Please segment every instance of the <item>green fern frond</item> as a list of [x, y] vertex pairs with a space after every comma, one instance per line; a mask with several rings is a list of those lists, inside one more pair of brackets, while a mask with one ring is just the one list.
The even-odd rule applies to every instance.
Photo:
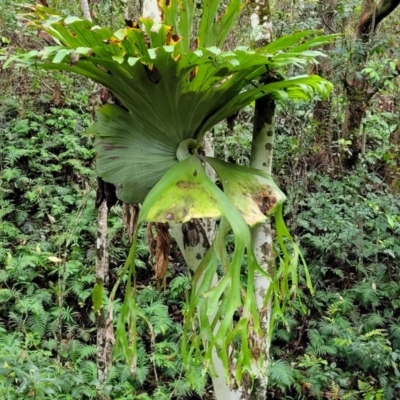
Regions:
[[340, 397], [340, 400], [357, 400], [359, 395], [359, 392], [357, 391], [349, 391], [348, 393], [344, 394]]
[[392, 324], [390, 327], [390, 335], [391, 339], [395, 341], [397, 345], [398, 349], [400, 346], [400, 323], [396, 323], [398, 324]]
[[38, 313], [34, 313], [29, 316], [26, 321], [27, 326], [31, 332], [37, 334], [40, 338], [44, 336], [46, 331], [47, 324], [49, 319], [49, 314], [43, 311], [43, 312]]
[[309, 347], [311, 353], [316, 355], [318, 356], [335, 355], [337, 354], [337, 350], [335, 347], [322, 344], [324, 345], [321, 345]]
[[90, 361], [86, 361], [80, 364], [80, 369], [85, 379], [85, 380], [89, 381], [89, 382], [97, 379], [97, 368], [95, 363]]
[[383, 326], [384, 326], [386, 322], [386, 318], [377, 313], [372, 313], [368, 315], [364, 323], [367, 331], [369, 331], [376, 328], [376, 327]]
[[375, 336], [384, 337], [387, 335], [387, 331], [384, 329], [375, 329], [363, 335], [363, 338], [368, 339]]
[[281, 360], [276, 361], [272, 362], [269, 368], [269, 378], [272, 384], [276, 384], [281, 387], [285, 387], [287, 388], [291, 386], [293, 382], [293, 377], [292, 370], [289, 364], [285, 361]]

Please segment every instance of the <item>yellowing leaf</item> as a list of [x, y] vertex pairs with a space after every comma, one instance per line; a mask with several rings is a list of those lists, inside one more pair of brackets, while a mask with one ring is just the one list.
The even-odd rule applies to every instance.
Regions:
[[48, 259], [49, 260], [55, 263], [59, 263], [62, 262], [62, 259], [59, 258], [54, 256], [49, 256]]
[[204, 186], [204, 182], [209, 179], [204, 170], [199, 159], [194, 156], [190, 156], [181, 162], [172, 167], [156, 185], [148, 195], [143, 205], [141, 212], [142, 218], [150, 222], [186, 222], [193, 218], [219, 218], [221, 215], [221, 208], [216, 199], [213, 193]]
[[224, 189], [224, 192], [249, 225], [253, 226], [266, 220], [268, 216], [272, 214], [277, 206], [285, 200], [285, 196], [270, 177], [258, 170], [229, 163], [213, 158], [203, 158], [208, 163], [215, 169], [219, 176]]

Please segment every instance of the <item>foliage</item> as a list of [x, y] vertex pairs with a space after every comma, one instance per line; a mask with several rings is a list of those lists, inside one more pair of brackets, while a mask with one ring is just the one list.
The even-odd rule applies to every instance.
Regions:
[[[303, 104], [288, 104], [278, 110], [278, 132], [274, 170], [278, 172], [278, 179], [288, 196], [285, 214], [308, 262], [312, 280], [315, 286], [315, 296], [309, 296], [303, 280], [299, 282], [301, 303], [296, 300], [288, 308], [285, 316], [286, 324], [279, 324], [275, 331], [271, 349], [274, 360], [270, 367], [269, 396], [284, 399], [318, 398], [357, 399], [362, 398], [381, 399], [396, 399], [399, 395], [399, 328], [398, 301], [400, 292], [397, 262], [399, 256], [400, 232], [399, 228], [400, 198], [385, 181], [385, 168], [379, 166], [389, 147], [386, 135], [395, 129], [394, 119], [398, 112], [379, 112], [379, 102], [365, 121], [369, 139], [364, 161], [357, 170], [340, 175], [324, 171], [325, 165], [314, 164], [315, 150], [319, 151], [315, 141], [311, 108]], [[245, 113], [240, 115], [235, 127], [236, 132], [245, 131], [250, 115]], [[245, 154], [249, 147], [235, 148], [232, 154]], [[249, 136], [248, 131], [242, 136], [243, 144]], [[219, 145], [220, 156], [224, 155], [224, 147]], [[304, 305], [308, 309], [306, 317], [302, 312]]]
[[[296, 226], [296, 235], [309, 262], [311, 277], [315, 285], [315, 296], [305, 299], [308, 317], [300, 317], [302, 304], [292, 304], [286, 317], [289, 326], [282, 326], [276, 330], [272, 347], [275, 359], [284, 360], [292, 366], [292, 382], [282, 386], [285, 373], [281, 373], [281, 381], [271, 374], [271, 378], [276, 386], [272, 390], [279, 390], [281, 398], [292, 398], [305, 393], [311, 398], [322, 398], [328, 391], [333, 398], [382, 398], [389, 399], [398, 398], [399, 388], [398, 303], [400, 290], [396, 260], [400, 255], [400, 241], [398, 219], [400, 208], [399, 193], [393, 194], [380, 176], [367, 170], [367, 165], [363, 166], [339, 180], [310, 170], [305, 180], [289, 197], [288, 216], [296, 216], [291, 226]], [[306, 146], [295, 149], [299, 157], [310, 150]], [[291, 137], [284, 138], [290, 145]]]
[[[92, 121], [88, 98], [92, 89], [84, 81], [62, 74], [49, 75], [37, 70], [21, 71], [1, 70], [0, 106], [0, 397], [11, 400], [31, 398], [88, 399], [109, 394], [113, 399], [192, 398], [213, 396], [207, 381], [196, 369], [190, 378], [196, 382], [196, 393], [191, 393], [182, 371], [182, 359], [179, 352], [183, 326], [180, 309], [189, 295], [189, 284], [180, 253], [173, 248], [167, 290], [160, 293], [152, 287], [141, 289], [151, 281], [152, 271], [143, 229], [139, 233], [137, 266], [138, 302], [146, 317], [158, 328], [153, 348], [145, 323], [139, 321], [138, 358], [140, 366], [134, 378], [121, 360], [116, 360], [105, 388], [98, 384], [94, 350], [96, 337], [90, 295], [93, 279], [95, 229], [93, 151], [91, 140], [83, 131]], [[302, 103], [288, 103], [278, 108], [274, 171], [280, 186], [287, 196], [285, 216], [308, 262], [316, 293], [311, 297], [303, 279], [299, 279], [298, 296], [285, 310], [285, 323], [278, 323], [273, 338], [268, 397], [284, 399], [395, 399], [400, 397], [398, 370], [400, 346], [398, 263], [399, 253], [399, 195], [389, 178], [389, 171], [398, 172], [398, 151], [392, 141], [399, 115], [398, 104], [384, 100], [398, 98], [398, 84], [391, 64], [397, 57], [398, 41], [393, 22], [381, 25], [380, 38], [372, 44], [377, 51], [369, 56], [364, 75], [373, 78], [384, 96], [374, 96], [364, 122], [366, 141], [365, 156], [355, 172], [341, 168], [340, 151], [351, 151], [340, 135], [346, 101], [341, 84], [354, 44], [352, 36], [361, 2], [338, 1], [335, 13], [337, 26], [345, 32], [345, 39], [337, 41], [330, 52], [332, 79], [337, 84], [332, 97], [332, 142], [326, 147], [324, 133], [313, 119], [318, 98], [308, 106]], [[221, 123], [214, 127], [218, 158], [242, 165], [247, 165], [250, 152], [253, 106], [249, 105], [240, 112], [233, 131]], [[314, 1], [290, 2], [283, 1], [273, 7], [276, 36], [323, 25], [316, 12]], [[35, 31], [22, 37], [10, 1], [0, 3], [0, 35], [11, 42], [1, 41], [0, 64], [12, 49], [40, 47]], [[121, 221], [122, 207], [116, 206], [110, 214], [111, 284], [121, 272], [129, 244]], [[120, 4], [105, 1], [93, 3], [100, 22], [112, 22], [116, 28]], [[56, 81], [61, 84], [63, 104], [57, 108], [51, 100]], [[118, 311], [124, 294], [120, 289], [113, 307]], [[231, 254], [235, 247], [232, 239], [227, 250]], [[325, 160], [331, 157], [335, 160], [334, 168]], [[295, 67], [287, 71], [289, 77], [297, 71]]]
[[[276, 98], [308, 99], [315, 94], [323, 96], [329, 93], [330, 83], [317, 76], [284, 77], [283, 68], [290, 65], [303, 66], [322, 53], [309, 49], [329, 42], [332, 37], [322, 37], [308, 31], [282, 38], [256, 51], [243, 47], [225, 53], [220, 50], [240, 11], [241, 1], [231, 0], [216, 23], [220, 1], [211, 1], [200, 19], [196, 39], [198, 47], [191, 51], [195, 3], [166, 2], [161, 4], [164, 20], [159, 26], [151, 19], [140, 19], [144, 31], [135, 26], [114, 32], [73, 16], [65, 18], [54, 11], [39, 5], [32, 8], [36, 16], [33, 23], [53, 37], [58, 44], [11, 58], [5, 64], [15, 61], [19, 65], [73, 72], [88, 77], [110, 89], [121, 104], [103, 106], [98, 113], [98, 121], [92, 128], [96, 141], [98, 175], [116, 186], [117, 196], [127, 203], [143, 202], [138, 221], [184, 222], [192, 218], [223, 218], [214, 244], [202, 261], [199, 270], [207, 269], [207, 274], [214, 274], [220, 263], [224, 268], [224, 275], [215, 289], [211, 288], [211, 279], [205, 279], [198, 293], [192, 292], [183, 341], [185, 346], [189, 328], [197, 324], [197, 312], [200, 320], [199, 333], [204, 351], [195, 335], [191, 335], [189, 348], [183, 347], [185, 364], [189, 367], [192, 356], [206, 369], [213, 368], [212, 352], [217, 351], [226, 372], [235, 370], [236, 381], [240, 382], [245, 371], [252, 374], [254, 362], [258, 362], [259, 349], [249, 349], [247, 342], [253, 335], [262, 336], [254, 296], [254, 273], [260, 270], [255, 256], [249, 227], [263, 221], [277, 209], [278, 240], [283, 256], [280, 269], [273, 280], [266, 302], [273, 296], [275, 315], [271, 320], [271, 330], [276, 319], [283, 318], [283, 310], [290, 294], [289, 285], [297, 285], [297, 260], [299, 253], [283, 221], [279, 206], [283, 197], [269, 177], [254, 170], [199, 156], [197, 150], [205, 133], [216, 124], [262, 96], [270, 95]], [[131, 284], [135, 276], [136, 235], [123, 273], [129, 272], [125, 298], [117, 327], [117, 349], [133, 364], [137, 365], [136, 328], [138, 318], [147, 319], [137, 306]], [[200, 161], [208, 163], [215, 169], [223, 183], [223, 193], [207, 176]], [[224, 241], [231, 228], [235, 239], [235, 249], [231, 262], [227, 256]], [[282, 76], [276, 81], [250, 86], [251, 81], [257, 80], [272, 70]], [[229, 348], [240, 337], [240, 355], [234, 364], [230, 361]], [[244, 259], [247, 263], [246, 290], [240, 282], [240, 271]], [[285, 240], [292, 242], [294, 257], [288, 253]], [[240, 319], [232, 329], [233, 316], [240, 309]], [[219, 310], [209, 323], [210, 310], [216, 310], [219, 303]], [[112, 302], [118, 286], [110, 293]], [[200, 276], [200, 272], [194, 279], [194, 286]], [[131, 333], [126, 332], [127, 321]], [[192, 112], [182, 112], [187, 107]]]
[[[174, 321], [168, 314], [168, 307], [176, 307], [177, 303], [173, 299], [182, 297], [182, 291], [189, 288], [187, 277], [178, 276], [170, 282], [171, 289], [163, 294], [150, 286], [139, 293], [137, 300], [146, 316], [157, 327], [156, 334], [157, 338], [155, 346], [150, 353], [146, 350], [147, 343], [141, 339], [138, 350], [139, 365], [133, 378], [128, 366], [124, 363], [115, 362], [108, 376], [107, 381], [101, 384], [97, 377], [97, 368], [94, 358], [96, 351], [95, 346], [86, 342], [90, 336], [88, 331], [86, 338], [64, 337], [60, 343], [53, 338], [42, 338], [35, 326], [29, 326], [30, 331], [19, 334], [9, 334], [2, 328], [0, 334], [0, 393], [4, 399], [14, 400], [30, 397], [64, 399], [86, 399], [105, 398], [130, 400], [174, 397], [179, 400], [195, 391], [200, 395], [204, 392], [205, 381], [199, 375], [193, 390], [183, 376], [183, 367], [178, 345], [182, 332], [182, 327], [179, 321]], [[145, 338], [145, 326], [138, 326], [139, 333]], [[75, 325], [76, 330], [81, 329]]]
[[[94, 282], [94, 253], [96, 214], [94, 207], [94, 185], [95, 175], [92, 168], [94, 153], [91, 138], [84, 135], [83, 130], [91, 122], [87, 88], [65, 100], [68, 104], [62, 108], [53, 107], [49, 101], [51, 96], [43, 98], [42, 103], [21, 103], [11, 97], [2, 103], [2, 118], [1, 133], [3, 140], [1, 149], [0, 234], [0, 386], [1, 398], [13, 400], [31, 397], [65, 399], [88, 399], [111, 395], [111, 399], [150, 399], [158, 396], [183, 398], [192, 392], [182, 374], [182, 359], [178, 349], [182, 333], [182, 322], [180, 318], [170, 316], [170, 310], [177, 310], [187, 295], [188, 277], [179, 274], [169, 279], [169, 290], [161, 293], [150, 286], [138, 294], [137, 300], [146, 316], [156, 327], [155, 347], [149, 353], [147, 349], [149, 344], [145, 327], [138, 326], [141, 337], [138, 347], [140, 365], [134, 379], [125, 363], [115, 362], [107, 382], [101, 387], [97, 377], [94, 316], [92, 310], [91, 293]], [[116, 205], [109, 217], [110, 262], [117, 275], [126, 256], [127, 240], [121, 218], [121, 207]], [[142, 229], [139, 236], [137, 267], [139, 278], [147, 281], [152, 274], [148, 269], [148, 254], [145, 233]], [[204, 380], [197, 375], [193, 389], [200, 394], [204, 391]], [[72, 80], [64, 78], [64, 90], [71, 91]], [[117, 311], [120, 305], [117, 299], [114, 307]], [[35, 112], [28, 111], [34, 107]]]

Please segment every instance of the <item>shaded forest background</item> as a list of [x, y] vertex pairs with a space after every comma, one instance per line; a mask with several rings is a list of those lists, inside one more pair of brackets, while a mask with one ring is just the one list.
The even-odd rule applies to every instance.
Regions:
[[[288, 197], [284, 216], [303, 251], [311, 272], [315, 290], [315, 296], [304, 293], [295, 299], [287, 311], [288, 326], [279, 326], [274, 333], [268, 398], [289, 399], [400, 399], [400, 281], [399, 277], [400, 237], [399, 84], [397, 79], [400, 69], [399, 29], [400, 14], [396, 7], [384, 16], [373, 1], [285, 1], [271, 2], [275, 38], [305, 29], [321, 29], [328, 33], [341, 33], [333, 44], [322, 50], [329, 55], [309, 72], [321, 74], [335, 84], [330, 100], [315, 99], [312, 103], [287, 103], [278, 105], [274, 169], [274, 177]], [[149, 252], [145, 226], [140, 231], [138, 267], [138, 303], [155, 328], [156, 342], [152, 347], [145, 325], [140, 326], [139, 362], [135, 378], [122, 360], [116, 360], [106, 383], [99, 383], [96, 364], [96, 324], [92, 309], [91, 294], [95, 279], [96, 193], [95, 157], [91, 138], [84, 131], [93, 122], [95, 109], [106, 100], [103, 91], [87, 81], [67, 74], [8, 69], [0, 71], [0, 393], [1, 399], [193, 399], [214, 397], [209, 380], [198, 375], [197, 388], [191, 390], [183, 374], [179, 348], [182, 329], [181, 307], [189, 292], [189, 276], [181, 256], [173, 244], [166, 289], [160, 291], [154, 277], [153, 258]], [[214, 129], [216, 152], [222, 158], [243, 165], [249, 164], [252, 132], [253, 106], [240, 111], [234, 123], [220, 124]], [[4, 0], [0, 5], [0, 64], [14, 51], [41, 48], [49, 39], [24, 25], [17, 15], [21, 10], [11, 0]], [[109, 286], [114, 283], [126, 258], [129, 241], [122, 203], [111, 208], [108, 227], [110, 262]], [[91, 1], [92, 16], [96, 22], [116, 30], [124, 25], [124, 17], [134, 18], [139, 15], [140, 3], [106, 1]], [[235, 33], [229, 40], [230, 47], [250, 40], [245, 12]], [[79, 6], [54, 0], [49, 5], [66, 13], [81, 15]], [[119, 298], [113, 309], [118, 312]]]

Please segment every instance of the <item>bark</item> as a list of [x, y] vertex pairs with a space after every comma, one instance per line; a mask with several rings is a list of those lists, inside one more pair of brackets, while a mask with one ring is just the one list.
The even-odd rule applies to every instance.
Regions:
[[[113, 335], [112, 316], [112, 312], [108, 313], [105, 310], [103, 306], [95, 315], [97, 330], [97, 354], [96, 361], [98, 372], [99, 383], [104, 384], [107, 379], [108, 373], [112, 360]], [[109, 270], [107, 246], [107, 219], [108, 211], [107, 202], [103, 201], [98, 210], [97, 240], [96, 243], [96, 284], [105, 288], [108, 283], [108, 274]], [[104, 399], [104, 395], [99, 392], [99, 398]]]
[[[113, 184], [105, 182], [99, 177], [97, 179], [98, 185], [96, 193], [96, 198], [95, 205], [98, 210], [97, 235], [96, 246], [96, 285], [100, 285], [106, 290], [109, 282], [109, 264], [107, 235], [108, 225], [108, 211], [117, 203], [116, 190]], [[96, 361], [98, 373], [98, 379], [101, 385], [105, 384], [107, 380], [109, 370], [112, 364], [112, 353], [114, 342], [113, 316], [112, 301], [110, 298], [108, 310], [105, 310], [103, 306], [95, 315], [95, 320], [97, 328], [97, 340], [96, 344], [97, 348]], [[103, 105], [107, 103], [111, 94], [108, 90], [103, 88], [102, 90], [103, 96], [100, 97], [100, 103]], [[97, 398], [102, 400], [110, 398], [99, 391]]]
[[366, 79], [360, 72], [367, 60], [369, 52], [366, 46], [372, 39], [380, 22], [394, 11], [400, 3], [400, 0], [381, 0], [376, 6], [373, 0], [365, 0], [359, 20], [357, 28], [357, 39], [363, 46], [363, 51], [356, 51], [352, 58], [352, 64], [358, 72], [344, 82], [348, 104], [346, 109], [342, 135], [344, 139], [351, 141], [351, 154], [345, 158], [345, 166], [349, 168], [354, 167], [358, 162], [361, 151], [360, 127], [371, 98], [375, 91], [371, 90]]
[[366, 0], [363, 5], [363, 7], [358, 26], [358, 37], [366, 43], [369, 39], [371, 32], [375, 32], [377, 27], [381, 21], [392, 13], [397, 7], [400, 3], [400, 0], [383, 0], [375, 7], [374, 0]]
[[[272, 171], [274, 132], [274, 125], [275, 103], [273, 99], [269, 97], [264, 97], [256, 101], [255, 109], [251, 158], [250, 166], [254, 168], [259, 169], [270, 175]], [[260, 323], [264, 336], [257, 345], [263, 353], [264, 359], [264, 363], [257, 375], [256, 400], [262, 400], [266, 399], [268, 380], [268, 368], [270, 356], [270, 343], [268, 339], [269, 335], [268, 331], [272, 312], [271, 301], [264, 307], [264, 300], [270, 284], [269, 280], [258, 272], [255, 277], [255, 294], [257, 306], [260, 313]], [[252, 229], [252, 235], [255, 254], [260, 267], [270, 275], [272, 275], [275, 266], [274, 261], [273, 242], [270, 221], [257, 226]]]
[[92, 21], [92, 19], [88, 2], [88, 0], [80, 0], [80, 4], [81, 10], [83, 14], [84, 18], [90, 21]]
[[[354, 79], [344, 82], [347, 100], [347, 106], [345, 111], [344, 126], [343, 124], [342, 136], [345, 140], [349, 140], [351, 142], [349, 155], [344, 154], [343, 157], [344, 164], [347, 168], [351, 168], [357, 165], [361, 151], [360, 128], [361, 124], [369, 105], [369, 101], [372, 96], [373, 95], [368, 93], [368, 86], [365, 77], [355, 76]], [[362, 70], [362, 63], [359, 63], [359, 69]]]
[[[250, 166], [271, 175], [272, 169], [274, 135], [275, 107], [275, 102], [271, 97], [265, 96], [256, 101], [255, 108], [252, 145]], [[266, 399], [268, 382], [268, 371], [270, 356], [269, 326], [271, 318], [272, 308], [271, 301], [264, 305], [264, 299], [271, 282], [262, 275], [258, 273], [255, 277], [255, 293], [257, 308], [260, 314], [260, 324], [264, 335], [255, 345], [263, 353], [264, 362], [259, 371], [257, 371], [255, 391], [252, 397], [258, 400], [262, 400]], [[271, 276], [275, 267], [274, 260], [273, 244], [270, 221], [257, 226], [252, 229], [252, 237], [255, 254], [260, 267]], [[268, 0], [264, 0], [262, 3], [256, 1], [253, 14], [257, 12], [259, 22], [262, 26], [263, 37], [257, 42], [263, 44], [271, 41], [272, 35], [272, 28], [270, 8]], [[276, 79], [272, 76], [264, 76], [265, 83]], [[252, 29], [257, 29], [254, 25]]]
[[391, 162], [387, 164], [386, 171], [386, 176], [387, 176], [386, 180], [394, 193], [397, 193], [400, 187], [400, 159], [399, 155], [400, 149], [400, 125], [391, 133], [390, 140], [390, 152]]
[[[319, 164], [328, 169], [332, 169], [336, 163], [331, 150], [333, 140], [337, 140], [340, 138], [333, 138], [332, 121], [332, 100], [330, 99], [317, 101], [314, 108], [314, 121], [316, 125], [316, 132], [315, 136], [317, 141], [318, 151], [318, 158]], [[335, 32], [335, 12], [336, 0], [330, 0], [325, 3], [318, 3], [318, 13], [321, 20], [321, 24], [319, 28], [323, 29], [325, 34], [330, 34]], [[322, 58], [320, 64], [314, 65], [312, 73], [323, 77], [329, 80], [332, 78], [332, 64], [330, 56]], [[323, 52], [326, 53], [333, 49], [334, 43], [323, 45]]]
[[269, 43], [272, 39], [272, 32], [271, 11], [270, 7], [269, 0], [250, 0], [249, 3], [252, 10], [250, 20], [252, 28], [252, 36], [257, 46], [261, 47]]
[[161, 23], [161, 14], [160, 10], [158, 6], [157, 0], [143, 0], [143, 5], [142, 16], [145, 18], [151, 18], [157, 23]]
[[[203, 140], [203, 144], [204, 152], [207, 157], [214, 157], [215, 153], [214, 138], [211, 132], [207, 132]], [[216, 224], [214, 219], [203, 219], [202, 223], [206, 233], [209, 243], [212, 243], [215, 233], [215, 228]], [[212, 181], [215, 181], [215, 172], [213, 168], [208, 164], [206, 164], [205, 167], [206, 172]]]

